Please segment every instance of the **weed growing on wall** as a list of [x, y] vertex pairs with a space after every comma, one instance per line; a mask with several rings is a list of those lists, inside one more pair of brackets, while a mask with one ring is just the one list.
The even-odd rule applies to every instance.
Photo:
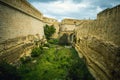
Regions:
[[44, 32], [47, 39], [49, 40], [52, 35], [54, 34], [56, 30], [54, 26], [53, 25], [49, 26], [50, 25], [45, 25], [44, 28]]

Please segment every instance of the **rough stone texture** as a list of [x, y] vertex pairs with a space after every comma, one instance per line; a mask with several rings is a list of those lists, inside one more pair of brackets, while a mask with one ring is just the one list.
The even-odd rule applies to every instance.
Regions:
[[120, 5], [110, 9], [106, 9], [106, 10], [101, 12], [97, 15], [97, 19], [95, 20], [87, 21], [83, 23], [78, 26], [75, 32], [76, 36], [76, 42], [75, 47], [79, 53], [81, 57], [85, 59], [86, 63], [87, 64], [89, 69], [93, 75], [96, 79], [97, 80], [119, 80], [120, 78]]
[[[73, 19], [69, 19], [65, 18], [65, 20], [64, 18], [60, 24], [59, 35], [59, 37], [60, 39], [63, 35], [67, 35], [68, 41], [68, 42], [73, 43], [73, 42], [75, 39], [74, 40], [75, 32], [78, 28], [78, 26], [82, 24], [87, 22], [88, 21], [92, 21], [90, 20], [81, 20]], [[62, 41], [61, 40], [61, 42], [62, 42]]]
[[82, 24], [86, 22], [87, 21], [92, 21], [90, 20], [81, 20], [73, 19], [69, 19], [65, 18], [65, 20], [64, 18], [60, 24], [60, 29], [61, 33], [63, 31], [74, 31], [74, 28], [75, 30], [77, 26]]
[[59, 29], [60, 25], [59, 27], [59, 22], [57, 22], [53, 24], [56, 30], [56, 31], [52, 36], [52, 38], [58, 38], [59, 36]]
[[[40, 41], [43, 37], [44, 35], [44, 31], [43, 29], [44, 23], [41, 18], [42, 18], [42, 14], [35, 9], [29, 4], [24, 0], [0, 0], [0, 59], [6, 59], [10, 62], [12, 62], [19, 58], [18, 57], [24, 53], [28, 52], [30, 48], [31, 50], [33, 46], [34, 48], [35, 43]], [[27, 50], [28, 48], [28, 51]]]
[[76, 28], [75, 27], [76, 22], [79, 22], [79, 20], [71, 19], [63, 19], [60, 25], [60, 29], [61, 33], [63, 31], [72, 31]]
[[11, 6], [11, 7], [16, 9], [20, 11], [20, 12], [24, 12], [24, 13], [29, 15], [30, 16], [40, 20], [43, 20], [43, 16], [41, 12], [40, 12], [30, 4], [26, 1], [28, 0], [0, 0], [2, 3], [2, 4], [6, 3], [6, 4]]
[[43, 17], [44, 22], [47, 24], [53, 24], [57, 22], [57, 20], [53, 18]]
[[[61, 34], [67, 33], [70, 35], [68, 36], [73, 35], [72, 38], [75, 38], [74, 35], [76, 36], [75, 43], [75, 47], [78, 52], [80, 57], [84, 58], [89, 69], [93, 75], [96, 79], [97, 80], [119, 80], [120, 78], [120, 5], [110, 9], [107, 9], [99, 13], [96, 20], [81, 20], [69, 19], [65, 19], [60, 23], [58, 23], [55, 19], [49, 18], [43, 18], [43, 16], [39, 11], [34, 8], [25, 0], [0, 0], [0, 60], [5, 59], [9, 62], [15, 62], [21, 56], [26, 55], [30, 55], [27, 53], [30, 53], [32, 48], [34, 47], [36, 42], [37, 43], [42, 44], [44, 41], [44, 32], [43, 27], [45, 24], [54, 25], [57, 30], [56, 34], [55, 32], [55, 37], [58, 36], [59, 28], [60, 27]], [[72, 40], [74, 39], [69, 39]]]
[[0, 38], [0, 42], [5, 40], [10, 39], [21, 36], [26, 36], [31, 34], [34, 35], [38, 34], [42, 37], [44, 34], [43, 27], [44, 23], [43, 22], [28, 15], [19, 11], [18, 10], [13, 8], [9, 6], [4, 4], [0, 4], [0, 15], [1, 13], [0, 18], [0, 35], [1, 33]]

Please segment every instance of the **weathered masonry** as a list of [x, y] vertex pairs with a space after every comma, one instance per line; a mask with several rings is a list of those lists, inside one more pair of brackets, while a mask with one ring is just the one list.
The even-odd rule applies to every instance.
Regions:
[[97, 20], [87, 21], [77, 26], [77, 28], [75, 32], [76, 38], [76, 42], [75, 47], [78, 51], [81, 57], [85, 59], [86, 63], [87, 64], [89, 69], [93, 75], [96, 79], [97, 80], [120, 80], [120, 5], [119, 5], [115, 7], [110, 9], [107, 9], [101, 12], [97, 15]]
[[[66, 34], [67, 41], [68, 43], [72, 43], [75, 42], [75, 38], [76, 40], [75, 36], [76, 30], [80, 27], [77, 25], [80, 25], [89, 21], [92, 21], [90, 20], [83, 20], [71, 19], [65, 18], [65, 20], [64, 18], [60, 24], [59, 35], [59, 37], [62, 37], [64, 35], [65, 36]], [[60, 39], [60, 41], [61, 41], [61, 40]]]
[[5, 59], [9, 61], [9, 62], [13, 62], [17, 60], [21, 55], [22, 57], [22, 53], [26, 53], [26, 55], [30, 52], [31, 48], [35, 45], [35, 42], [39, 42], [39, 41], [43, 40], [44, 36], [44, 29], [43, 31], [44, 22], [42, 21], [43, 19], [43, 15], [37, 10], [33, 7], [25, 0], [0, 0], [0, 60], [3, 59]]
[[[71, 43], [74, 43], [74, 46], [78, 52], [80, 56], [80, 57], [84, 59], [90, 71], [96, 79], [97, 80], [119, 80], [120, 78], [120, 5], [117, 6], [113, 8], [107, 9], [99, 13], [96, 20], [81, 20], [69, 19], [65, 19], [60, 23], [58, 23], [56, 19], [51, 18], [43, 17], [43, 14], [41, 13], [33, 7], [25, 0], [0, 0], [0, 60], [4, 59], [11, 63], [16, 61], [18, 60], [20, 56], [27, 55], [36, 44], [36, 43], [40, 43], [39, 44], [44, 42], [44, 33], [43, 26], [46, 24], [51, 25], [55, 25], [56, 31], [57, 31], [54, 35], [55, 39], [59, 34], [60, 36], [66, 34], [70, 36], [68, 37], [71, 41]], [[60, 34], [57, 33], [59, 32]]]

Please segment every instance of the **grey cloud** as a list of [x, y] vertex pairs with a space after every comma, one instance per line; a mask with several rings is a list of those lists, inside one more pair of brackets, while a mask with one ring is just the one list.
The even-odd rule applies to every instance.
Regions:
[[[100, 6], [102, 8], [110, 8], [114, 6], [115, 5], [116, 5], [120, 4], [120, 0], [93, 0], [92, 3], [93, 5]], [[114, 5], [113, 6], [113, 4], [114, 4]]]
[[[68, 12], [61, 14], [63, 13], [60, 13], [52, 11], [53, 10], [55, 9], [50, 9], [45, 7], [45, 6], [42, 5], [39, 10], [42, 12], [43, 12], [43, 14], [56, 18], [59, 20], [61, 20], [63, 18], [68, 17], [72, 18], [81, 19], [88, 18], [86, 19], [90, 18], [95, 19], [98, 12], [107, 8], [110, 8], [119, 4], [120, 4], [120, 0], [70, 0], [75, 4], [83, 3], [84, 1], [84, 3], [89, 2], [90, 3], [89, 6], [86, 7], [78, 10], [77, 12]], [[46, 3], [58, 1], [66, 1], [64, 0], [27, 0], [31, 3], [36, 2], [42, 3]], [[45, 9], [42, 8], [43, 6], [44, 8]], [[35, 4], [34, 6], [36, 6]], [[98, 10], [99, 9], [101, 10]]]

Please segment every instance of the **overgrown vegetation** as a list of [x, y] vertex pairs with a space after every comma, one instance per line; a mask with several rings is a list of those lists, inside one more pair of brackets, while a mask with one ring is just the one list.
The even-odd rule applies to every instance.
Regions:
[[30, 56], [27, 56], [20, 58], [21, 63], [24, 64], [25, 64], [31, 61], [32, 60]]
[[43, 48], [41, 47], [37, 48], [37, 47], [33, 49], [31, 53], [31, 57], [37, 57], [41, 54], [43, 53]]
[[77, 53], [74, 48], [65, 48], [64, 46], [56, 45], [58, 42], [58, 40], [54, 39], [47, 41], [50, 42], [46, 44], [42, 47], [36, 48], [34, 48], [31, 54], [31, 57], [27, 57], [21, 58], [21, 60], [22, 64], [17, 68], [8, 64], [4, 63], [5, 64], [0, 64], [0, 80], [95, 80], [89, 72], [83, 60], [79, 58]]
[[59, 42], [59, 40], [57, 39], [52, 39], [48, 40], [48, 43], [53, 44], [58, 44]]
[[50, 26], [46, 24], [44, 27], [44, 32], [47, 39], [49, 40], [53, 34], [54, 34], [56, 30], [54, 26], [52, 25]]

